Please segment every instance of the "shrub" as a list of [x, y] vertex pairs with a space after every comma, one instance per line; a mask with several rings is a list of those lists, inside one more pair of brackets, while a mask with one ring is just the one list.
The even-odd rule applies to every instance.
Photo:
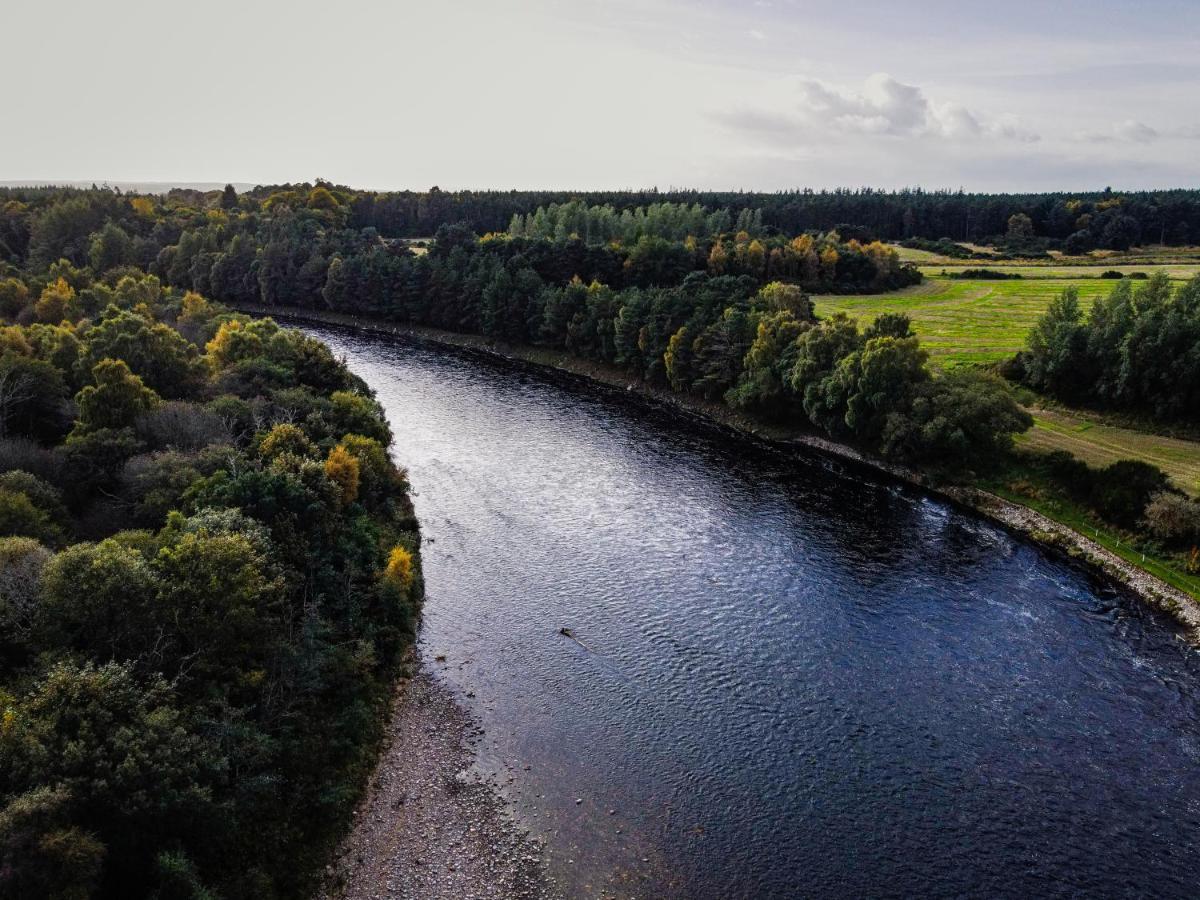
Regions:
[[1146, 507], [1144, 515], [1147, 529], [1167, 546], [1187, 547], [1200, 542], [1200, 503], [1176, 493], [1164, 491], [1154, 495]]
[[1092, 498], [1092, 504], [1099, 513], [1109, 521], [1126, 528], [1134, 528], [1141, 518], [1151, 498], [1168, 487], [1168, 477], [1157, 467], [1138, 460], [1120, 460], [1096, 472]]
[[62, 536], [61, 530], [53, 521], [48, 513], [38, 508], [28, 496], [22, 492], [0, 488], [0, 536], [15, 535], [31, 537], [47, 543], [56, 543]]
[[1018, 280], [1024, 278], [1021, 274], [1013, 272], [1007, 272], [983, 268], [972, 268], [950, 273], [946, 276], [953, 279], [972, 280]]

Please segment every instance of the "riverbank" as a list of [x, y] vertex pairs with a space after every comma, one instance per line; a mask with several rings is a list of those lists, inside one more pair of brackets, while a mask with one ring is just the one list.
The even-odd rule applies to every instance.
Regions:
[[546, 873], [541, 849], [511, 818], [498, 788], [474, 771], [475, 748], [481, 731], [449, 691], [432, 674], [418, 669], [417, 673], [397, 684], [384, 747], [368, 790], [354, 816], [352, 827], [327, 870], [321, 900], [375, 900], [379, 898], [467, 900], [547, 900], [557, 896]]
[[1182, 627], [1185, 638], [1200, 646], [1200, 606], [1195, 599], [1075, 530], [1035, 510], [976, 487], [939, 483], [923, 472], [889, 462], [815, 434], [765, 423], [720, 403], [682, 394], [634, 378], [617, 367], [577, 358], [560, 351], [494, 341], [483, 336], [465, 334], [371, 317], [312, 310], [245, 305], [241, 307], [245, 312], [346, 326], [373, 332], [403, 336], [558, 371], [629, 392], [667, 406], [676, 411], [782, 447], [804, 447], [883, 472], [970, 509], [1044, 547], [1087, 566], [1093, 572], [1130, 591], [1151, 606], [1172, 616]]

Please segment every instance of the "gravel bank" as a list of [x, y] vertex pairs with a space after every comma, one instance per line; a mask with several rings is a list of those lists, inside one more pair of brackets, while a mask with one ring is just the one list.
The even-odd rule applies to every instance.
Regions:
[[546, 873], [542, 850], [513, 820], [495, 784], [483, 779], [472, 767], [481, 730], [442, 684], [427, 672], [420, 671], [397, 686], [385, 747], [366, 797], [355, 814], [352, 828], [327, 870], [322, 900], [373, 900], [391, 898], [474, 900], [478, 898], [514, 898], [535, 900], [557, 897]]

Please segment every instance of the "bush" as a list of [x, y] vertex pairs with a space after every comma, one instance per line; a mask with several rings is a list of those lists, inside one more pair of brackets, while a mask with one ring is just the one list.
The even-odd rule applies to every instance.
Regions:
[[1154, 495], [1145, 509], [1145, 523], [1148, 530], [1166, 546], [1187, 548], [1200, 542], [1200, 503], [1176, 493], [1164, 491]]
[[48, 543], [57, 543], [62, 537], [61, 529], [54, 522], [47, 512], [38, 508], [28, 496], [22, 492], [8, 490], [0, 487], [0, 536], [14, 535], [30, 537]]
[[1018, 280], [1024, 278], [1021, 274], [1013, 272], [1005, 272], [992, 269], [980, 268], [973, 268], [955, 272], [947, 273], [947, 277], [954, 279], [969, 280]]
[[1123, 527], [1133, 529], [1142, 518], [1145, 510], [1152, 497], [1168, 487], [1168, 477], [1157, 467], [1138, 460], [1120, 460], [1096, 472], [1092, 496], [1092, 506], [1107, 520]]

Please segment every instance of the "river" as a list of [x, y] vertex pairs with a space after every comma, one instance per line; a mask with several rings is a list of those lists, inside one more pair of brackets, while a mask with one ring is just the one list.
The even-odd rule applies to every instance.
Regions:
[[498, 777], [521, 820], [546, 842], [550, 870], [571, 895], [667, 897], [1189, 895], [1200, 894], [1200, 654], [1183, 643], [1170, 624], [1128, 597], [987, 522], [906, 486], [812, 453], [788, 454], [684, 420], [616, 392], [464, 353], [330, 326], [303, 326], [332, 346], [376, 391], [396, 432], [396, 455], [408, 468], [423, 529], [427, 592], [419, 652], [484, 727], [479, 768]]

